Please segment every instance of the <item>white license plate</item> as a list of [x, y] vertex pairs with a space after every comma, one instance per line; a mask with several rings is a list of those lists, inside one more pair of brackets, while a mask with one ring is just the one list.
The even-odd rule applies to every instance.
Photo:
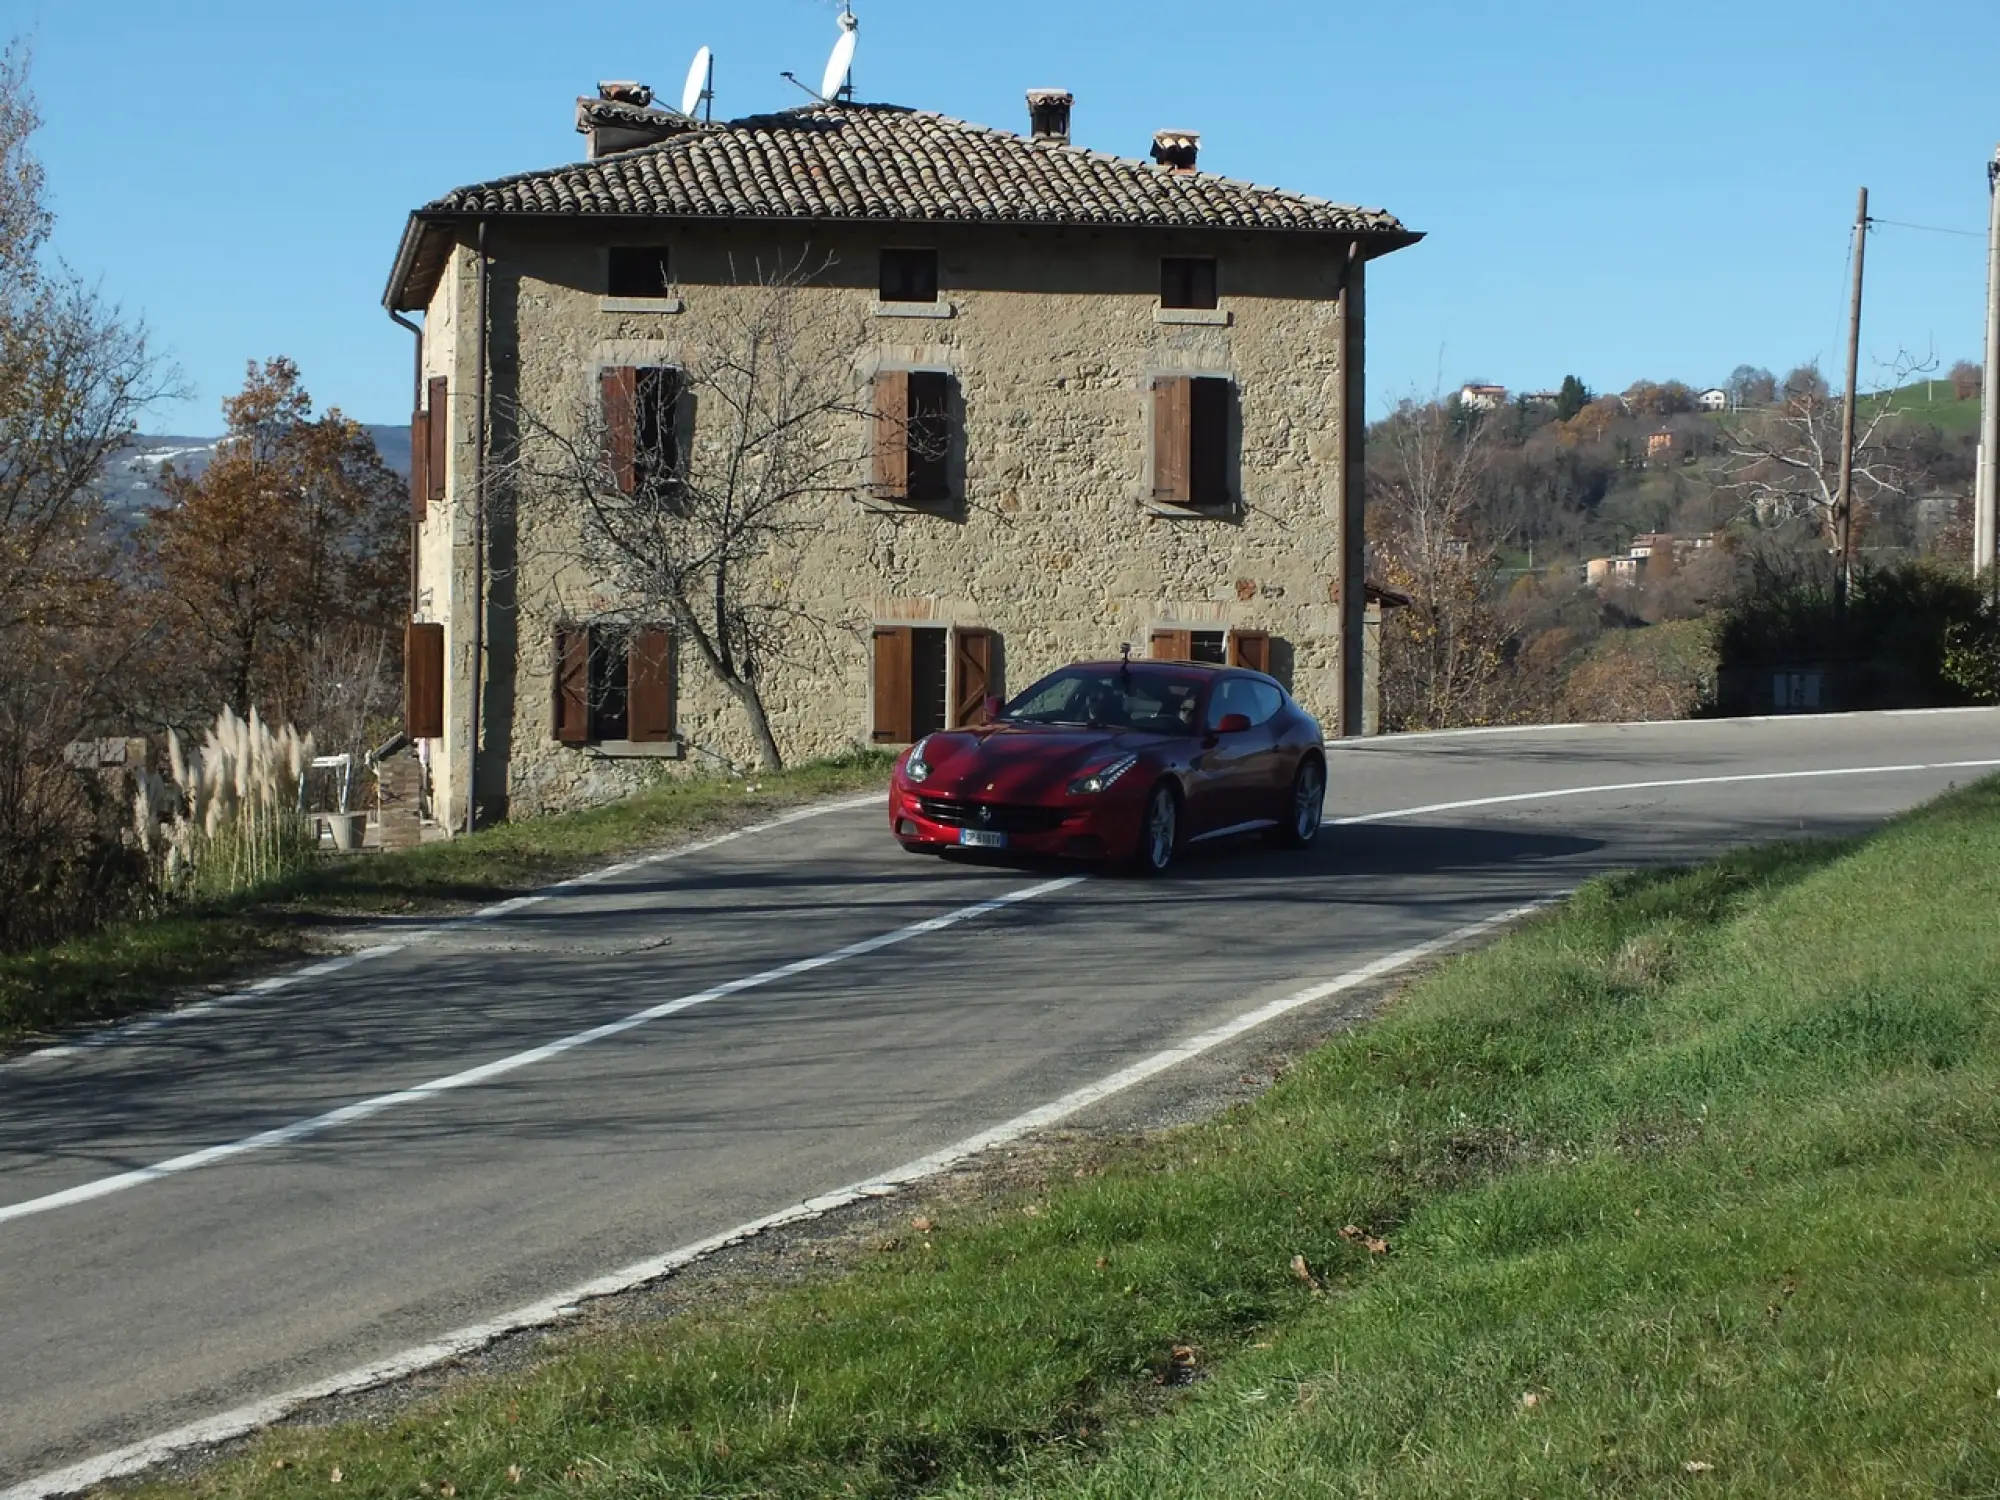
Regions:
[[1008, 844], [1008, 837], [1005, 833], [966, 828], [960, 828], [958, 842], [963, 846], [999, 849], [1006, 848]]

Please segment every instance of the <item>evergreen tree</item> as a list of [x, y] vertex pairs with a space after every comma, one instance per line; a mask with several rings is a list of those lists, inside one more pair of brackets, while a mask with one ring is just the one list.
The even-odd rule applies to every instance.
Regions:
[[1561, 421], [1568, 421], [1589, 405], [1593, 397], [1587, 386], [1575, 375], [1566, 375], [1559, 390], [1555, 408], [1556, 418]]

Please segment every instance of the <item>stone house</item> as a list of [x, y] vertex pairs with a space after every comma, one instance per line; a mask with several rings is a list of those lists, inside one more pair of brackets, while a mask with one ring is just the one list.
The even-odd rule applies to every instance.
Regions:
[[[839, 103], [709, 125], [654, 106], [643, 87], [607, 84], [577, 107], [590, 159], [452, 191], [409, 216], [384, 301], [417, 336], [415, 534], [407, 679], [409, 728], [430, 767], [431, 806], [452, 826], [598, 801], [631, 790], [667, 762], [750, 764], [756, 753], [740, 707], [688, 649], [564, 552], [564, 517], [525, 519], [501, 494], [522, 410], [564, 413], [604, 400], [606, 442], [630, 456], [633, 431], [681, 432], [675, 372], [761, 289], [742, 268], [810, 252], [818, 272], [803, 291], [849, 330], [853, 483], [765, 568], [823, 628], [800, 659], [767, 663], [760, 678], [773, 736], [788, 759], [912, 740], [1072, 659], [1134, 652], [1247, 662], [1273, 672], [1335, 733], [1364, 732], [1368, 602], [1363, 565], [1364, 291], [1367, 262], [1420, 239], [1391, 216], [1199, 171], [1196, 135], [1161, 131], [1147, 161], [1072, 145], [1067, 93], [1031, 93], [1028, 133], [1005, 132], [897, 106]], [[934, 451], [902, 446], [922, 416], [945, 439]]]

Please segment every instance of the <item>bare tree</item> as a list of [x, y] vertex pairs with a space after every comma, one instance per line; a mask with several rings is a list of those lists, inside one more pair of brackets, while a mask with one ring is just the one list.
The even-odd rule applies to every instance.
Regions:
[[[860, 479], [859, 423], [868, 416], [852, 363], [852, 343], [833, 303], [811, 291], [827, 264], [802, 257], [755, 271], [728, 295], [715, 298], [713, 332], [682, 345], [683, 363], [673, 371], [607, 372], [605, 390], [560, 414], [516, 409], [517, 455], [502, 471], [524, 519], [556, 551], [569, 550], [634, 619], [660, 619], [740, 706], [765, 769], [783, 765], [763, 696], [764, 673], [773, 663], [825, 648], [828, 627], [774, 563], [782, 548], [819, 530], [826, 503], [853, 494]], [[909, 442], [913, 435], [890, 420], [877, 422], [877, 442]]]
[[[1726, 428], [1720, 489], [1742, 496], [1762, 524], [1804, 519], [1822, 535], [1836, 559], [1836, 593], [1844, 595], [1851, 576], [1854, 538], [1870, 510], [1906, 493], [1907, 479], [1894, 439], [1897, 420], [1906, 409], [1888, 396], [1866, 399], [1860, 407], [1855, 431], [1851, 504], [1844, 509], [1839, 495], [1843, 439], [1843, 399], [1830, 392], [1815, 366], [1802, 366], [1787, 377], [1780, 405], [1742, 414]], [[1899, 358], [1890, 389], [1902, 387], [1923, 365]]]
[[1497, 716], [1509, 634], [1490, 603], [1495, 559], [1478, 537], [1483, 486], [1488, 464], [1488, 422], [1458, 416], [1439, 402], [1404, 401], [1370, 436], [1370, 529], [1381, 579], [1412, 602], [1390, 614], [1384, 625], [1382, 671], [1385, 725], [1393, 729], [1433, 728], [1490, 722]]

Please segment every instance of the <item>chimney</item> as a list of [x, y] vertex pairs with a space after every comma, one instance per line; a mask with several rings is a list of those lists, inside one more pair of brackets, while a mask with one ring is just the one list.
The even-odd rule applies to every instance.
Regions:
[[576, 129], [588, 138], [588, 156], [593, 160], [608, 154], [654, 144], [699, 128], [698, 122], [680, 112], [653, 104], [653, 91], [645, 84], [623, 81], [600, 82], [597, 97], [577, 99]]
[[1069, 91], [1057, 89], [1031, 89], [1027, 94], [1030, 116], [1032, 139], [1065, 145], [1069, 143], [1071, 114], [1074, 98]]
[[1155, 162], [1176, 172], [1195, 172], [1201, 137], [1198, 132], [1171, 129], [1155, 132], [1151, 155]]

